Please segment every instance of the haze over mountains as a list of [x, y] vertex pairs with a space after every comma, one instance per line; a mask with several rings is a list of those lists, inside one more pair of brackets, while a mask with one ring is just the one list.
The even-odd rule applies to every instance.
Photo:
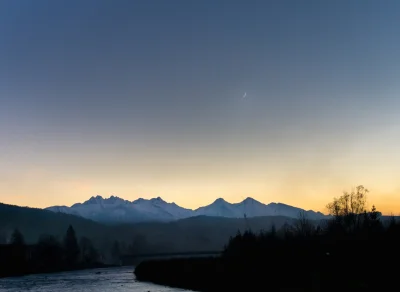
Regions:
[[282, 216], [292, 218], [298, 218], [300, 212], [304, 212], [310, 220], [317, 220], [327, 218], [324, 214], [310, 210], [307, 211], [299, 208], [279, 203], [264, 204], [249, 197], [239, 203], [230, 203], [221, 198], [215, 200], [212, 204], [193, 210], [181, 207], [174, 203], [168, 203], [159, 197], [151, 199], [139, 199], [132, 201], [125, 200], [118, 197], [112, 196], [108, 198], [104, 198], [100, 196], [95, 196], [82, 203], [76, 203], [70, 207], [64, 206], [54, 206], [46, 208], [47, 210], [74, 215], [100, 222], [107, 223], [125, 223], [148, 222], [152, 221], [161, 222], [165, 222], [199, 216], [221, 217], [228, 218], [243, 218], [245, 215], [249, 218], [263, 216]]
[[[301, 209], [281, 204], [272, 203], [267, 205], [248, 199], [236, 204], [230, 204], [221, 199], [208, 206], [193, 210], [184, 209], [171, 203], [166, 203], [160, 198], [149, 200], [139, 199], [135, 203], [114, 197], [106, 199], [99, 197], [95, 197], [82, 204], [76, 204], [72, 207], [55, 207], [53, 211], [40, 209], [0, 204], [0, 243], [8, 243], [14, 229], [20, 229], [27, 243], [36, 243], [41, 235], [53, 235], [61, 242], [69, 225], [73, 226], [76, 231], [78, 238], [84, 236], [90, 239], [104, 257], [109, 257], [115, 240], [119, 242], [124, 253], [156, 253], [205, 251], [222, 250], [229, 238], [238, 232], [250, 229], [255, 232], [270, 230], [274, 226], [278, 231], [282, 231], [282, 227], [287, 224], [296, 229], [298, 213]], [[312, 211], [306, 212], [308, 217], [317, 216], [323, 218], [314, 220], [310, 218], [312, 224], [323, 226], [329, 217]], [[86, 216], [109, 221], [99, 222], [85, 218], [80, 215], [64, 214], [66, 212], [82, 213]], [[171, 213], [189, 217], [177, 220], [169, 219], [161, 219], [166, 213], [170, 214], [168, 218], [173, 218]], [[277, 213], [283, 213], [286, 215], [277, 215], [255, 216], [266, 210]], [[143, 220], [139, 222], [118, 222], [109, 220], [133, 220]], [[244, 218], [241, 208], [245, 209], [248, 218]], [[383, 216], [382, 220], [389, 222], [390, 216]], [[225, 216], [236, 216], [239, 218], [230, 218]], [[135, 215], [127, 216], [124, 212]], [[143, 212], [149, 216], [144, 217]]]
[[[123, 253], [150, 253], [208, 251], [222, 250], [227, 241], [239, 231], [243, 232], [249, 228], [256, 232], [263, 230], [270, 230], [274, 225], [278, 231], [285, 224], [292, 225], [297, 219], [280, 216], [267, 216], [248, 218], [235, 218], [204, 216], [196, 216], [178, 220], [112, 224], [105, 224], [81, 217], [60, 212], [54, 212], [47, 210], [9, 205], [0, 203], [0, 244], [9, 242], [13, 231], [17, 229], [22, 233], [27, 243], [35, 244], [42, 235], [53, 235], [61, 242], [69, 225], [73, 226], [79, 239], [84, 236], [90, 239], [104, 257], [109, 257], [115, 240], [119, 242]], [[313, 224], [322, 224], [320, 220], [313, 220]]]

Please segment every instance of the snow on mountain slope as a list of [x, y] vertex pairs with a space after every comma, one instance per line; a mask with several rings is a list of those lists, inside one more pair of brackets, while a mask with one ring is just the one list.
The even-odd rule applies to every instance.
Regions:
[[294, 218], [298, 218], [301, 212], [304, 212], [308, 219], [315, 220], [322, 219], [326, 216], [319, 212], [310, 211], [306, 211], [302, 209], [284, 204], [280, 203], [271, 203], [267, 205], [266, 204], [267, 210], [268, 217], [269, 216], [285, 216]]
[[261, 216], [265, 216], [269, 215], [266, 208], [267, 206], [256, 200], [249, 197], [239, 203], [233, 204], [237, 210], [237, 211], [240, 215], [240, 217], [243, 217], [245, 213], [247, 217], [252, 217]]
[[284, 216], [294, 218], [299, 218], [300, 212], [304, 212], [309, 219], [316, 220], [326, 218], [322, 213], [311, 211], [305, 211], [299, 208], [279, 203], [271, 203], [266, 205], [249, 197], [239, 203], [230, 203], [221, 198], [215, 200], [212, 204], [193, 210], [183, 208], [173, 203], [166, 202], [159, 197], [151, 199], [146, 199], [140, 198], [132, 202], [113, 196], [109, 198], [104, 198], [100, 196], [92, 197], [83, 203], [79, 203], [75, 204], [70, 207], [64, 206], [56, 206], [45, 209], [55, 212], [60, 212], [79, 216], [96, 221], [112, 223], [121, 222], [165, 221], [171, 221], [200, 215], [217, 217], [236, 218], [250, 217], [263, 216]]
[[193, 210], [187, 209], [180, 207], [174, 203], [168, 203], [163, 200], [159, 197], [148, 200], [141, 198], [132, 202], [135, 209], [139, 210], [143, 213], [145, 213], [157, 220], [174, 220], [181, 219], [189, 217], [193, 215]]
[[100, 196], [91, 197], [91, 198], [83, 203], [76, 203], [70, 207], [62, 206], [58, 206], [46, 208], [48, 210], [56, 212], [60, 212], [77, 215], [89, 219], [102, 222], [129, 222], [152, 221], [170, 221], [190, 217], [193, 211], [182, 208], [173, 203], [168, 203], [159, 198], [147, 200], [141, 198], [132, 202], [113, 196], [109, 198], [104, 198]]
[[119, 222], [126, 222], [147, 220], [151, 219], [132, 208], [132, 203], [126, 200], [113, 196], [107, 199], [105, 199], [100, 196], [91, 197], [91, 198], [83, 203], [78, 203], [73, 205], [69, 208], [68, 212], [73, 212], [77, 214], [82, 217], [102, 222], [110, 222], [114, 221]]
[[216, 200], [211, 204], [197, 209], [195, 211], [196, 216], [203, 215], [207, 216], [226, 217], [232, 217], [234, 218], [239, 217], [238, 214], [237, 210], [234, 206], [234, 205], [227, 202], [224, 199], [220, 198]]
[[284, 216], [294, 218], [298, 218], [301, 212], [305, 212], [308, 218], [314, 220], [322, 219], [325, 217], [322, 213], [311, 211], [305, 211], [302, 209], [279, 203], [271, 203], [266, 205], [252, 198], [249, 197], [239, 203], [231, 204], [222, 199], [218, 199], [208, 206], [202, 207], [195, 210], [196, 215], [217, 216], [235, 218], [242, 218], [246, 215], [247, 217], [268, 216]]
[[62, 213], [74, 215], [76, 216], [80, 216], [80, 214], [74, 210], [69, 207], [65, 206], [52, 206], [54, 207], [49, 207], [44, 209], [51, 211], [58, 213], [56, 212]]

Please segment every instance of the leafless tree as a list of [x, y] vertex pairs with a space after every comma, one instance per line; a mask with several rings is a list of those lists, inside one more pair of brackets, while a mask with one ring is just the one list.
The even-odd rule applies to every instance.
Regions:
[[342, 196], [338, 198], [334, 198], [334, 200], [326, 206], [329, 212], [329, 214], [334, 216], [336, 220], [338, 220], [345, 224], [346, 227], [349, 228], [354, 229], [359, 227], [361, 223], [362, 215], [366, 213], [367, 197], [368, 190], [361, 185], [359, 185], [351, 193], [344, 192]]
[[364, 213], [366, 209], [366, 205], [367, 197], [368, 190], [361, 185], [356, 187], [357, 188], [350, 193], [346, 192], [339, 198], [334, 198], [333, 202], [329, 203], [327, 206], [330, 215], [337, 216], [345, 216], [351, 214], [360, 214]]

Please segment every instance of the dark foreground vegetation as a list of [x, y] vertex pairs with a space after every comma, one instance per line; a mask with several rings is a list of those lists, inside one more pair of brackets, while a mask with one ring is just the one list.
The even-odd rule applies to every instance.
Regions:
[[9, 244], [0, 244], [0, 277], [15, 276], [36, 273], [46, 273], [89, 268], [106, 267], [102, 263], [98, 253], [88, 238], [82, 237], [78, 243], [74, 230], [71, 225], [67, 231], [63, 241], [61, 242], [55, 237], [51, 235], [42, 235], [37, 243], [32, 245], [26, 244], [23, 235], [16, 229], [13, 233]]
[[387, 222], [381, 221], [381, 215], [373, 206], [370, 211], [366, 211], [366, 196], [367, 190], [360, 186], [350, 193], [345, 193], [327, 206], [333, 218], [319, 227], [310, 223], [305, 216], [301, 215], [294, 226], [287, 225], [279, 230], [272, 229], [267, 232], [255, 233], [249, 230], [230, 239], [221, 257], [217, 258], [177, 259], [143, 262], [136, 268], [135, 273], [138, 280], [200, 291], [371, 291], [382, 291], [399, 287], [398, 282], [400, 255], [400, 223], [393, 218]]

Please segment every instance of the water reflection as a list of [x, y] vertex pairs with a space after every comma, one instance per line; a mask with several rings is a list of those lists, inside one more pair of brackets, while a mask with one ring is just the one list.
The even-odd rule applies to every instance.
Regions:
[[181, 292], [185, 290], [160, 286], [149, 283], [137, 282], [133, 273], [134, 267], [122, 267], [120, 268], [112, 268], [91, 270], [68, 272], [49, 274], [31, 275], [22, 277], [8, 278], [0, 279], [0, 291], [15, 292], [27, 291], [36, 292], [122, 292], [141, 292], [145, 291], [158, 292]]

